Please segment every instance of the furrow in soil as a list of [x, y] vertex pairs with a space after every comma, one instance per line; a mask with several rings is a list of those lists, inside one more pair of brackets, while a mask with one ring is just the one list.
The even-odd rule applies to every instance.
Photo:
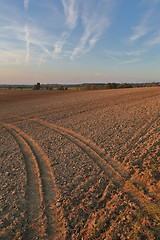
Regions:
[[[38, 178], [40, 178], [41, 182], [41, 203], [43, 197], [44, 213], [46, 217], [46, 234], [47, 234], [44, 239], [65, 239], [65, 232], [64, 226], [66, 225], [65, 221], [63, 217], [63, 210], [59, 207], [58, 209], [57, 206], [57, 202], [61, 202], [61, 196], [60, 196], [57, 188], [55, 182], [54, 174], [53, 173], [50, 165], [50, 161], [41, 148], [31, 137], [22, 131], [18, 128], [8, 123], [7, 128], [11, 130], [17, 136], [21, 139], [21, 142], [25, 142], [29, 147], [31, 152], [34, 157], [32, 157], [36, 163], [39, 170]], [[28, 179], [32, 182], [34, 182], [32, 176], [29, 175]], [[29, 173], [34, 170], [33, 169], [33, 164], [29, 169]], [[35, 208], [34, 210], [35, 214], [38, 214], [39, 210]], [[36, 193], [35, 189], [31, 189], [31, 193]], [[29, 196], [29, 200], [30, 199], [34, 200], [33, 196]], [[35, 227], [35, 228], [40, 230], [39, 226]], [[22, 148], [25, 153], [25, 146]], [[27, 154], [26, 156], [26, 160], [28, 158]], [[37, 232], [37, 236], [39, 237], [39, 235]], [[37, 205], [36, 201], [34, 204]], [[29, 239], [33, 239], [35, 238], [31, 238]], [[36, 218], [35, 221], [33, 222], [36, 222]]]

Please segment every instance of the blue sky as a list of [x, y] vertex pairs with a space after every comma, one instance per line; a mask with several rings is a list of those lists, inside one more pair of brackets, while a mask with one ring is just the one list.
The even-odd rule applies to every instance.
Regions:
[[8, 83], [29, 84], [38, 82], [45, 83], [72, 83], [95, 82], [143, 82], [160, 81], [160, 0], [13, 0], [0, 0], [0, 84]]

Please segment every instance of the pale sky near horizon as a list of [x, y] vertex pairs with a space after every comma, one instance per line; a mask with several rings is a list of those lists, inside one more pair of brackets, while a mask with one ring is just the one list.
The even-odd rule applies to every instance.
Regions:
[[13, 0], [0, 0], [0, 84], [30, 84], [38, 82], [45, 83], [70, 83], [99, 82], [156, 82], [160, 82], [160, 0]]

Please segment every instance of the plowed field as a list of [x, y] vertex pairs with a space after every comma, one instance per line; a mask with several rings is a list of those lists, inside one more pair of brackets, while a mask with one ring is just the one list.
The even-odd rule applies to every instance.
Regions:
[[0, 91], [0, 185], [1, 192], [0, 199], [0, 239], [49, 240], [104, 240], [118, 240], [133, 239], [146, 240], [159, 239], [160, 233], [160, 190], [160, 88], [147, 88], [115, 90], [89, 91]]

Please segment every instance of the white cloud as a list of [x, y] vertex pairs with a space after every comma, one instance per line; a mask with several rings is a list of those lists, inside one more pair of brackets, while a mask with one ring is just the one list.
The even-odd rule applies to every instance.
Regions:
[[160, 45], [160, 34], [158, 35], [150, 40], [149, 40], [147, 44], [150, 46]]
[[119, 51], [111, 50], [109, 49], [104, 51], [105, 56], [109, 57], [110, 58], [114, 61], [114, 64], [121, 65], [123, 65], [135, 63], [141, 61], [143, 56], [148, 50], [149, 49], [146, 48], [142, 49], [137, 49], [130, 51], [125, 50]]
[[81, 37], [79, 43], [74, 49], [71, 55], [71, 59], [73, 59], [78, 55], [90, 51], [95, 45], [100, 38], [103, 33], [110, 24], [110, 21], [108, 15], [108, 11], [110, 10], [111, 4], [114, 2], [109, 0], [107, 1], [100, 0], [92, 6], [84, 0], [83, 5], [83, 9], [82, 16], [81, 16], [84, 29], [83, 35]]
[[62, 53], [63, 47], [67, 40], [70, 36], [71, 35], [71, 31], [76, 27], [79, 11], [78, 5], [79, 7], [79, 2], [76, 0], [61, 0], [62, 2], [63, 8], [64, 6], [64, 11], [66, 19], [66, 26], [68, 29], [62, 33], [59, 40], [54, 44], [54, 48], [53, 57], [59, 58], [60, 54]]
[[29, 0], [24, 0], [24, 6], [26, 10], [29, 8]]
[[74, 29], [76, 25], [78, 17], [78, 1], [76, 0], [62, 0], [63, 8], [64, 6], [64, 11], [66, 18], [66, 24], [69, 29]]
[[26, 64], [28, 64], [30, 53], [30, 44], [29, 33], [29, 29], [27, 23], [24, 28], [25, 35], [26, 49]]
[[144, 54], [146, 52], [147, 52], [148, 49], [146, 48], [142, 49], [140, 49], [126, 52], [126, 55], [131, 56], [140, 56]]
[[107, 50], [105, 51], [108, 57], [109, 56], [117, 57], [126, 56], [140, 56], [144, 54], [147, 50], [147, 48], [142, 48], [144, 49], [135, 49], [131, 51], [127, 50], [129, 51], [126, 50], [124, 51], [117, 51]]
[[44, 55], [40, 56], [37, 62], [37, 67], [38, 67], [42, 64], [44, 64], [47, 60], [46, 56], [43, 54]]
[[54, 55], [55, 57], [59, 57], [60, 53], [61, 55], [62, 47], [62, 43], [58, 42], [60, 43], [57, 42], [55, 45]]
[[3, 50], [0, 51], [1, 64], [7, 64], [7, 61], [9, 65], [16, 64], [23, 64], [24, 62], [25, 54], [24, 43], [25, 39], [24, 34], [24, 26], [23, 26], [19, 23], [17, 23], [8, 19], [8, 20], [7, 24], [2, 27], [4, 28], [0, 28], [0, 33], [1, 37], [0, 41], [0, 45]]
[[153, 10], [149, 10], [149, 11], [145, 13], [145, 14], [142, 18], [140, 22], [137, 26], [133, 27], [133, 34], [129, 37], [129, 41], [131, 42], [139, 40], [139, 39], [148, 34], [150, 30], [149, 25], [149, 21], [152, 16], [153, 12]]
[[60, 55], [62, 51], [63, 47], [63, 46], [68, 38], [69, 38], [70, 34], [67, 32], [63, 32], [61, 35], [60, 40], [55, 43], [55, 48], [53, 53], [53, 57], [54, 57], [58, 58]]
[[11, 50], [0, 49], [0, 64], [1, 66], [8, 65], [8, 64], [11, 65], [18, 65], [22, 64], [22, 63], [24, 59], [25, 51], [21, 49], [15, 49], [17, 50], [9, 49]]
[[143, 2], [148, 6], [148, 9], [143, 15], [140, 22], [137, 25], [137, 26], [132, 27], [133, 31], [132, 35], [127, 39], [131, 42], [132, 42], [136, 41], [147, 35], [153, 31], [152, 21], [154, 18], [156, 14], [157, 7], [160, 1], [158, 0], [151, 0], [153, 1], [148, 0]]
[[131, 41], [132, 42], [137, 40], [141, 38], [147, 34], [149, 30], [150, 29], [146, 26], [142, 24], [142, 25], [137, 26], [133, 28], [134, 33], [133, 34], [133, 35], [129, 37], [129, 41]]
[[142, 59], [138, 58], [134, 58], [136, 59], [132, 59], [121, 62], [118, 64], [121, 65], [130, 64], [138, 62]]
[[[45, 59], [46, 61], [46, 58], [53, 58], [53, 45], [54, 37], [49, 38], [47, 37], [46, 36], [46, 32], [41, 29], [35, 28], [37, 27], [32, 27], [27, 24], [26, 23], [24, 28], [25, 36], [23, 37], [23, 41], [25, 41], [26, 49], [26, 54], [25, 58], [26, 66], [29, 62], [31, 54], [31, 49], [32, 51], [32, 60], [39, 61], [39, 58]], [[40, 62], [42, 63], [42, 59]]]

